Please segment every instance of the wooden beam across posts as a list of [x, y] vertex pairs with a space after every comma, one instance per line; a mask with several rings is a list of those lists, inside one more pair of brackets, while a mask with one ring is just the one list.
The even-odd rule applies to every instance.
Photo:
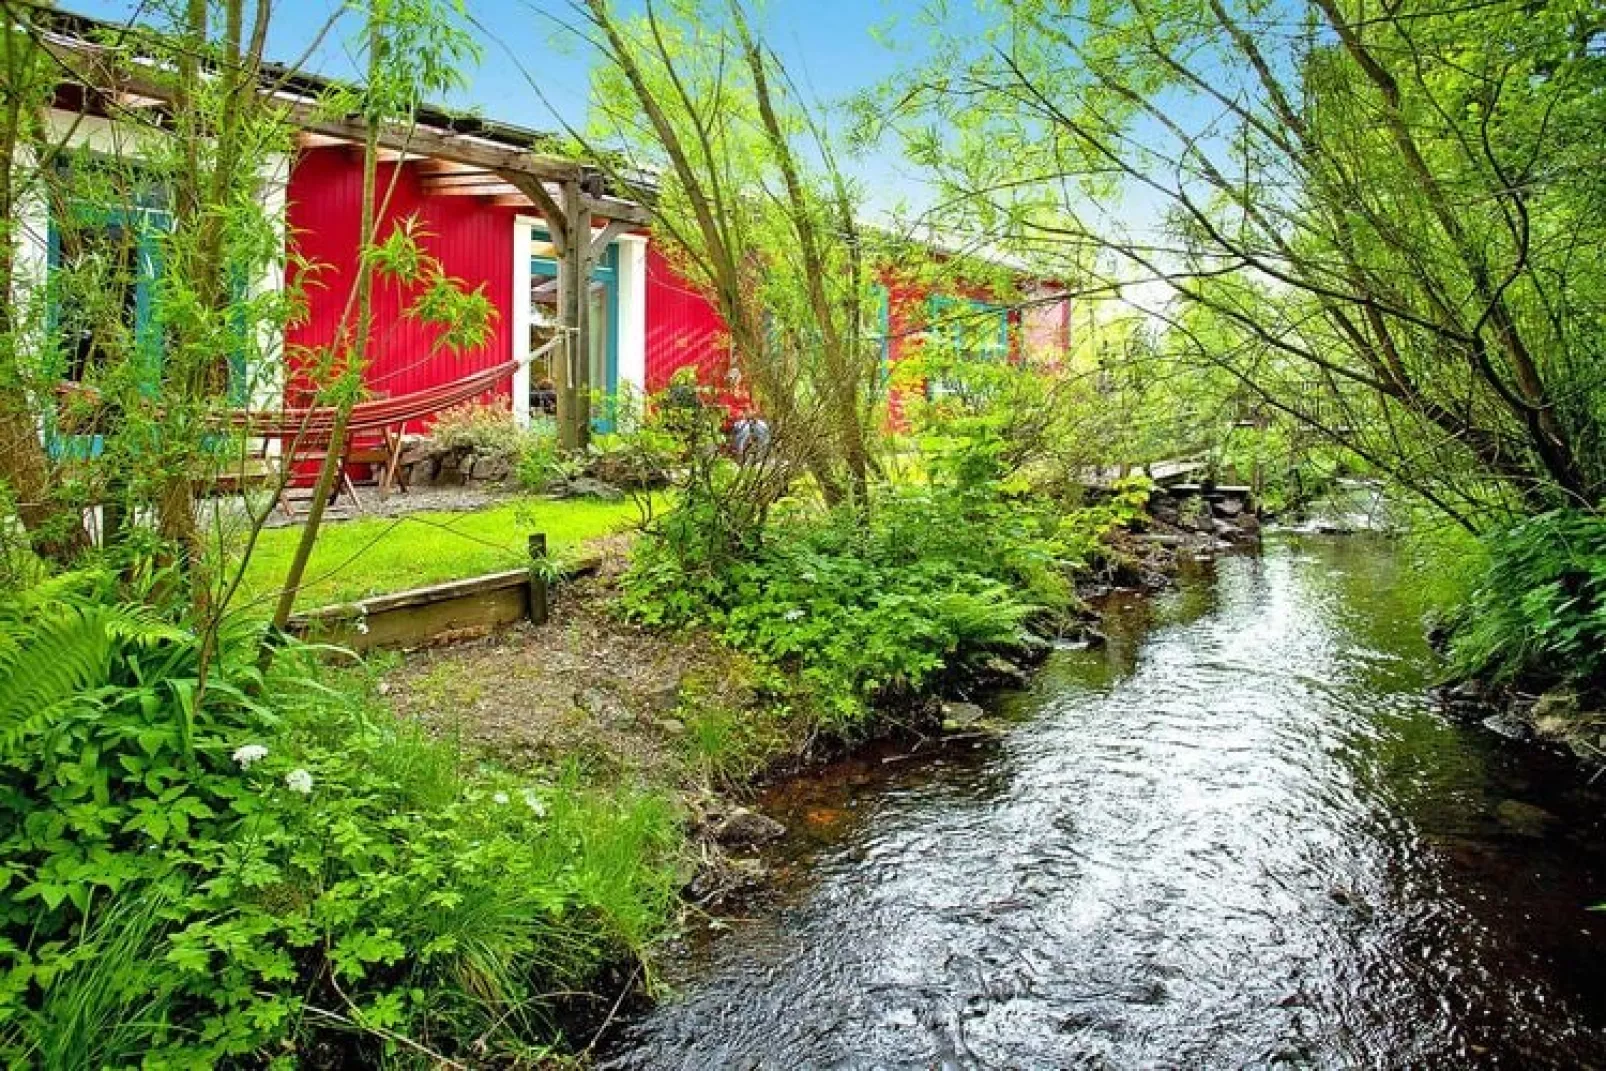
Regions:
[[617, 220], [610, 220], [602, 230], [591, 237], [588, 253], [588, 270], [600, 261], [608, 246], [617, 239], [620, 235], [633, 229], [633, 224]]
[[428, 176], [459, 174], [488, 174], [487, 170], [483, 168], [451, 161], [430, 158], [426, 158], [419, 161], [416, 165], [421, 173]]
[[[413, 125], [386, 123], [381, 126], [377, 139], [381, 148], [403, 150], [413, 157], [428, 157], [495, 170], [513, 170], [545, 181], [560, 182], [579, 179], [587, 169], [580, 163], [504, 146], [478, 137], [451, 134]], [[310, 132], [361, 140], [366, 136], [366, 124], [359, 118], [331, 118], [321, 115], [315, 105], [297, 101], [285, 102], [291, 122]]]
[[420, 180], [425, 189], [433, 190], [453, 187], [489, 184], [507, 184], [505, 179], [493, 172], [481, 169], [465, 169], [443, 172], [424, 171]]
[[592, 216], [640, 227], [650, 226], [652, 222], [651, 212], [642, 205], [612, 197], [586, 198], [585, 203], [587, 209]]
[[[602, 194], [601, 174], [594, 166], [513, 146], [481, 136], [410, 123], [385, 122], [377, 132], [377, 147], [390, 153], [403, 154], [408, 161], [430, 161], [446, 167], [463, 166], [499, 173], [529, 198], [553, 226], [562, 214], [544, 184], [585, 186], [584, 207], [588, 216], [647, 226], [651, 215], [639, 204]], [[173, 87], [151, 63], [133, 59], [117, 50], [48, 33], [42, 42], [52, 55], [88, 88], [112, 95], [131, 95], [157, 102], [174, 103]], [[323, 102], [309, 95], [264, 89], [264, 94], [284, 112], [286, 120], [297, 128], [302, 145], [366, 144], [369, 126], [359, 115], [329, 116]]]
[[352, 144], [349, 140], [332, 136], [305, 132], [300, 132], [295, 137], [295, 142], [298, 148], [309, 149], [338, 146], [346, 146]]
[[426, 192], [439, 196], [468, 197], [495, 197], [516, 195], [525, 200], [516, 187], [507, 183], [496, 181], [487, 181], [475, 184], [461, 184], [449, 186], [433, 186], [427, 185], [423, 187]]

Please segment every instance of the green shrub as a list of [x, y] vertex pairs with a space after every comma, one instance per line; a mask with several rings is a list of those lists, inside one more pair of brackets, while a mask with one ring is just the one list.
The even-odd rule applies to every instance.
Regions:
[[1074, 451], [1062, 449], [1069, 430], [1056, 420], [1058, 398], [1043, 377], [1008, 366], [962, 366], [943, 371], [949, 382], [964, 374], [967, 390], [910, 410], [919, 433], [920, 455], [904, 459], [916, 473], [907, 483], [877, 484], [869, 502], [828, 509], [740, 482], [749, 468], [716, 461], [712, 450], [688, 450], [686, 466], [700, 475], [686, 482], [675, 509], [647, 530], [624, 580], [624, 607], [635, 618], [656, 625], [706, 624], [742, 650], [796, 671], [835, 730], [856, 730], [877, 703], [932, 687], [941, 674], [989, 651], [1017, 645], [1028, 619], [1063, 617], [1077, 609], [1073, 578], [1101, 558], [1108, 531], [1141, 518], [1151, 487], [1146, 480], [1124, 485], [1100, 505], [1074, 509], [1059, 498]]
[[1488, 544], [1466, 528], [1448, 521], [1440, 514], [1419, 507], [1409, 516], [1400, 533], [1403, 550], [1413, 569], [1412, 594], [1418, 607], [1435, 621], [1453, 623], [1472, 598], [1473, 592], [1482, 582], [1490, 564]]
[[641, 544], [625, 583], [625, 606], [636, 618], [659, 624], [710, 623], [739, 649], [796, 669], [824, 713], [840, 729], [859, 725], [876, 701], [924, 689], [943, 671], [979, 653], [1018, 644], [1025, 621], [1037, 615], [1071, 611], [1075, 603], [1071, 577], [1087, 548], [1060, 541], [1061, 532], [1103, 532], [1125, 512], [1127, 501], [1069, 516], [1045, 506], [920, 485], [885, 490], [869, 524], [852, 508], [823, 513], [798, 509], [775, 516], [743, 558], [720, 567], [707, 567], [669, 542], [691, 543], [703, 520], [695, 510], [678, 509], [668, 517], [658, 536]]
[[439, 446], [480, 456], [518, 458], [526, 446], [527, 439], [541, 436], [540, 430], [525, 431], [516, 424], [512, 411], [506, 404], [471, 401], [450, 408], [439, 414], [430, 426], [430, 437]]
[[1489, 675], [1501, 680], [1529, 680], [1542, 685], [1564, 680], [1598, 686], [1606, 672], [1606, 517], [1581, 511], [1561, 510], [1529, 518], [1486, 538], [1488, 565], [1461, 614], [1450, 643], [1453, 664], [1461, 673]]
[[516, 476], [520, 486], [529, 491], [544, 491], [552, 485], [580, 476], [584, 469], [584, 461], [578, 458], [566, 457], [560, 449], [555, 434], [531, 434], [516, 459]]
[[443, 1052], [522, 1050], [555, 1038], [542, 993], [578, 987], [603, 964], [641, 951], [673, 911], [676, 819], [667, 803], [650, 796], [586, 794], [571, 775], [540, 785], [491, 770], [465, 771], [453, 753], [370, 706], [361, 679], [322, 683], [308, 652], [288, 648], [267, 676], [256, 668], [254, 630], [226, 629], [202, 683], [200, 640], [142, 610], [115, 605], [106, 577], [69, 576], [0, 603], [0, 1027], [0, 1059], [17, 1065], [211, 1067], [219, 1062], [285, 1059], [318, 1040], [372, 1061], [416, 1038]]

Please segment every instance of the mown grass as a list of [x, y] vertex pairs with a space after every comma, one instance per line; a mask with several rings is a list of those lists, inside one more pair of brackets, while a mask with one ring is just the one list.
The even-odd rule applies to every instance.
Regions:
[[[585, 499], [550, 500], [532, 498], [473, 512], [428, 512], [393, 518], [368, 518], [329, 524], [321, 531], [297, 605], [311, 608], [519, 566], [528, 563], [527, 538], [532, 532], [546, 533], [550, 551], [556, 554], [586, 541], [626, 529], [638, 519], [637, 507], [630, 501], [609, 502]], [[299, 527], [264, 530], [251, 559], [236, 605], [254, 615], [265, 616], [287, 572], [300, 532]]]

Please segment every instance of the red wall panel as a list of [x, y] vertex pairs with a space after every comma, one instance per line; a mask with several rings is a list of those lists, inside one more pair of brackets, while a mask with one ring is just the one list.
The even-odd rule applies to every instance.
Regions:
[[649, 244], [647, 255], [646, 312], [646, 388], [650, 394], [664, 389], [673, 373], [684, 367], [696, 368], [699, 382], [725, 395], [730, 388], [731, 354], [726, 326], [714, 306], [685, 279], [655, 245]]
[[[395, 397], [442, 383], [505, 360], [511, 354], [514, 209], [494, 207], [477, 198], [433, 195], [423, 191], [417, 166], [388, 164], [379, 165], [379, 197], [391, 190], [379, 230], [381, 241], [398, 222], [413, 217], [422, 234], [420, 244], [440, 261], [446, 273], [472, 289], [482, 289], [498, 311], [486, 345], [460, 354], [433, 348], [437, 331], [403, 315], [414, 294], [382, 277], [376, 280], [374, 295], [375, 328], [366, 380], [372, 390]], [[302, 364], [312, 351], [332, 345], [351, 304], [359, 242], [362, 173], [360, 156], [348, 148], [330, 147], [304, 151], [297, 160], [289, 183], [287, 216], [293, 250], [307, 262], [299, 276], [307, 304], [307, 319], [289, 332], [293, 364]], [[510, 381], [493, 393], [504, 398], [510, 396]]]

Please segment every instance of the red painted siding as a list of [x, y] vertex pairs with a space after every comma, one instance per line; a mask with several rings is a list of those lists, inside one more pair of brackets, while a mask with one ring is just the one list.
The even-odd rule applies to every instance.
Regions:
[[724, 394], [730, 383], [731, 355], [726, 326], [712, 303], [678, 272], [656, 245], [649, 245], [647, 254], [645, 387], [649, 393], [665, 389], [672, 374], [683, 367], [695, 367], [700, 383], [717, 388]]
[[888, 361], [894, 384], [888, 398], [888, 420], [894, 428], [904, 429], [904, 401], [911, 388], [901, 382], [897, 374], [898, 365], [919, 353], [928, 319], [926, 301], [928, 294], [926, 290], [893, 271], [885, 271], [882, 276], [882, 285], [887, 289], [888, 329]]
[[[514, 209], [493, 207], [478, 198], [431, 195], [422, 189], [417, 166], [384, 164], [378, 169], [380, 198], [396, 178], [378, 235], [383, 239], [397, 222], [413, 216], [424, 234], [420, 244], [439, 260], [447, 274], [472, 288], [482, 288], [498, 311], [490, 336], [483, 348], [459, 354], [431, 349], [437, 333], [403, 314], [413, 296], [384, 278], [377, 282], [374, 295], [375, 330], [367, 379], [371, 389], [394, 397], [446, 382], [505, 360], [511, 354]], [[288, 222], [293, 250], [308, 263], [300, 272], [308, 307], [306, 320], [289, 332], [293, 365], [334, 341], [351, 300], [359, 239], [362, 174], [360, 157], [344, 147], [307, 150], [298, 158], [289, 183]], [[510, 381], [494, 393], [509, 398]]]
[[1070, 298], [1061, 296], [1056, 299], [1033, 305], [1022, 311], [1024, 357], [1029, 362], [1051, 370], [1060, 370], [1068, 357], [1070, 342]]

